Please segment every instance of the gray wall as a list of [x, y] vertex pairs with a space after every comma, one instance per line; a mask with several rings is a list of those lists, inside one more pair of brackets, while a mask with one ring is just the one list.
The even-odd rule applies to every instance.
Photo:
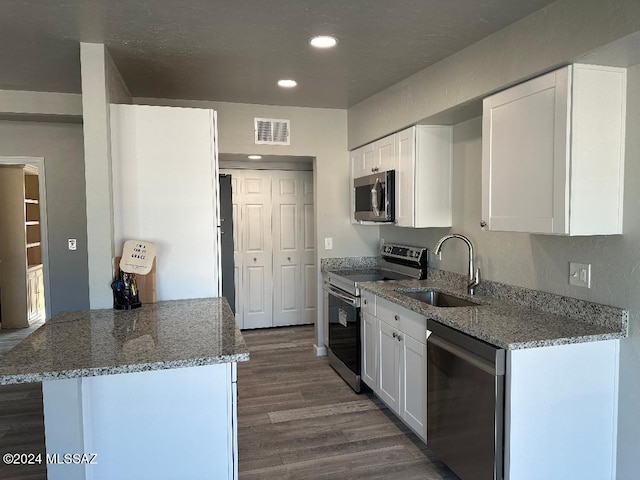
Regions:
[[[640, 220], [637, 213], [640, 202], [640, 108], [640, 66], [628, 70], [628, 104], [624, 215], [624, 234], [620, 236], [601, 236], [578, 238], [483, 231], [479, 226], [481, 215], [481, 117], [454, 126], [454, 212], [452, 229], [407, 229], [395, 227], [381, 227], [381, 238], [432, 247], [442, 235], [451, 231], [467, 235], [477, 248], [477, 259], [483, 278], [630, 309], [630, 336], [621, 342], [618, 459], [618, 480], [636, 480], [640, 471], [640, 341]], [[441, 262], [432, 257], [432, 266], [466, 275], [467, 249], [462, 243], [452, 239], [443, 248]], [[568, 285], [568, 261], [592, 263], [592, 289], [585, 289]]]
[[350, 108], [348, 113], [349, 145], [351, 149], [465, 103], [479, 99], [494, 91], [563, 64], [570, 63], [591, 51], [640, 30], [640, 2], [636, 0], [561, 0], [482, 40]]
[[[44, 157], [47, 194], [46, 200], [47, 204], [51, 311], [50, 315], [66, 310], [86, 309], [89, 307], [87, 258], [83, 134], [81, 125], [48, 123], [0, 121], [0, 156], [33, 156]], [[78, 251], [68, 251], [67, 246], [67, 238], [76, 238], [78, 242]]]

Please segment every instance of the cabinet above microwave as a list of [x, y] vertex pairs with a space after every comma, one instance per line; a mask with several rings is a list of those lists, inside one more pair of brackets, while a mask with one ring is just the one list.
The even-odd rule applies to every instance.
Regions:
[[419, 125], [410, 127], [352, 151], [350, 155], [351, 165], [351, 221], [355, 224], [369, 224], [355, 218], [355, 202], [354, 179], [374, 173], [390, 170], [395, 170], [395, 191], [393, 204], [396, 226], [419, 228], [451, 226], [452, 139], [452, 127]]

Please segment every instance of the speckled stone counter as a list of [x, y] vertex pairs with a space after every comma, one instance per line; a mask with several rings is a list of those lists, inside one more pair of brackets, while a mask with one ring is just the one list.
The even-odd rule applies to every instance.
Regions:
[[365, 269], [374, 268], [378, 266], [380, 259], [379, 257], [364, 256], [366, 257], [348, 257], [326, 258], [321, 258], [321, 271], [325, 272], [328, 270]]
[[111, 309], [59, 313], [0, 359], [0, 384], [25, 383], [38, 381], [200, 366], [249, 360], [249, 351], [225, 298], [208, 298], [202, 299], [167, 301], [144, 305], [138, 309], [123, 312]]
[[[478, 289], [483, 294], [470, 298], [462, 287], [459, 276], [430, 270], [428, 280], [387, 281], [362, 283], [360, 289], [374, 294], [451, 327], [492, 344], [510, 350], [622, 338], [627, 336], [627, 324], [628, 314], [626, 310], [531, 290], [487, 282]], [[423, 290], [434, 289], [476, 302], [479, 306], [465, 307], [435, 307], [404, 295], [396, 290]]]

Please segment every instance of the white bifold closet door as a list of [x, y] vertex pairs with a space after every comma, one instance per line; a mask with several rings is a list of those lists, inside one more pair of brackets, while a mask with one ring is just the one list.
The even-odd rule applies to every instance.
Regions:
[[316, 307], [316, 277], [314, 231], [313, 172], [296, 171], [241, 170], [223, 170], [232, 176], [236, 302], [236, 318], [240, 327], [244, 329], [314, 323]]

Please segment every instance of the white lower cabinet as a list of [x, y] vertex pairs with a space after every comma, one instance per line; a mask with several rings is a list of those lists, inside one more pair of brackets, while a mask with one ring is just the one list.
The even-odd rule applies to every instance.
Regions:
[[426, 344], [419, 341], [408, 335], [402, 335], [400, 339], [401, 349], [401, 400], [400, 411], [402, 419], [426, 442], [426, 422], [427, 376], [426, 367], [427, 363]]
[[505, 393], [505, 480], [573, 479], [588, 480], [611, 480], [616, 478], [616, 458], [619, 340], [600, 341], [508, 351]]
[[362, 312], [361, 333], [362, 354], [361, 365], [361, 379], [377, 394], [379, 394], [379, 378], [378, 374], [379, 364], [379, 351], [378, 347], [379, 329], [379, 320], [374, 316], [364, 311]]
[[427, 377], [426, 336], [422, 334], [421, 341], [406, 333], [426, 332], [426, 319], [418, 314], [377, 297], [375, 300], [380, 318], [364, 310], [362, 314], [362, 379], [390, 409], [410, 427], [422, 440], [426, 441], [426, 381]]
[[397, 414], [400, 412], [400, 389], [401, 349], [397, 339], [398, 331], [383, 321], [380, 321], [379, 337], [380, 349], [380, 361], [379, 376], [380, 384], [378, 396]]

